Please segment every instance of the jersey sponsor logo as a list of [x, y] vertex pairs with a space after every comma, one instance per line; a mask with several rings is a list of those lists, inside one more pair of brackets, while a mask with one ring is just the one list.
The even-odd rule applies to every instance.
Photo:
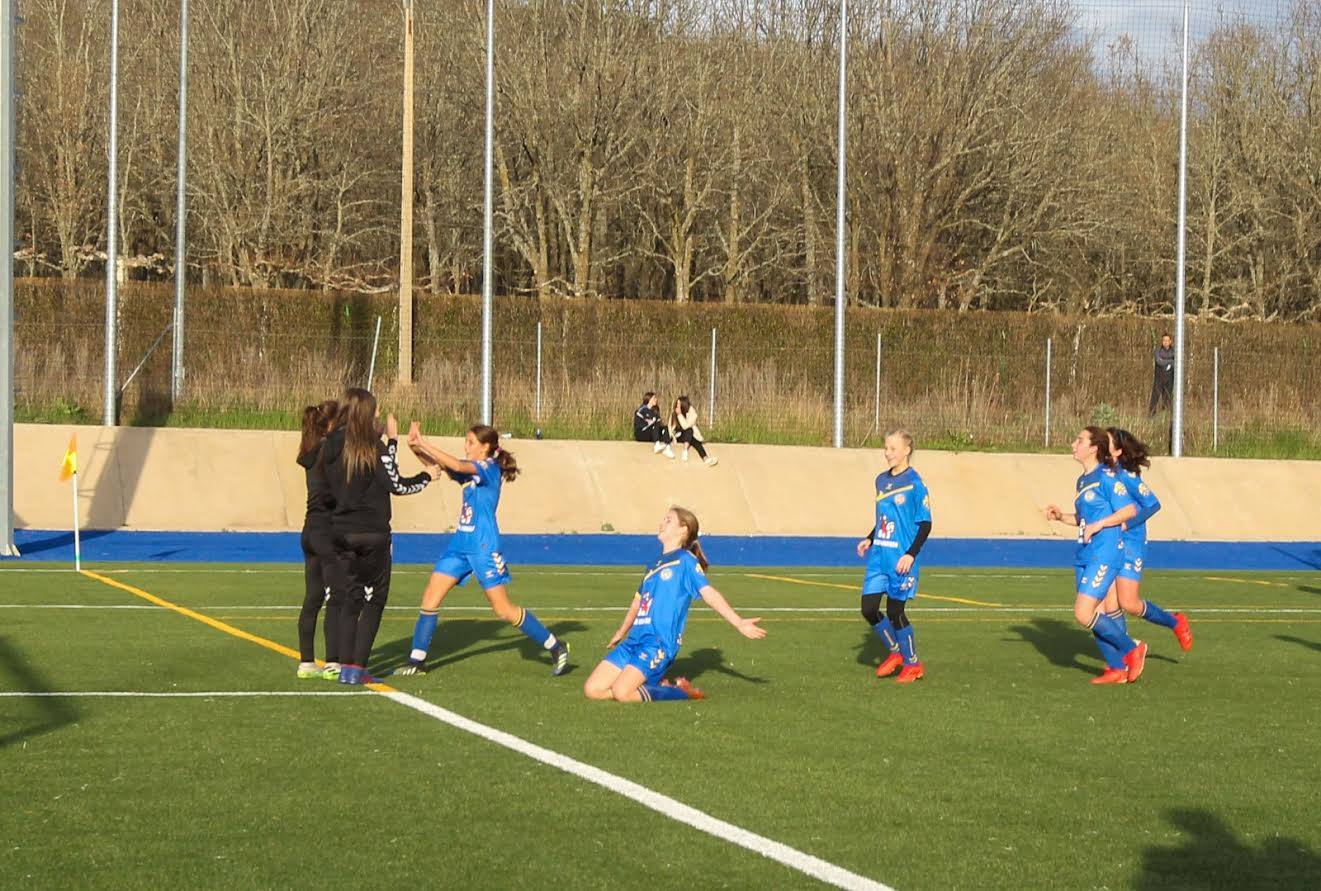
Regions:
[[887, 517], [883, 516], [878, 519], [876, 530], [876, 538], [887, 541], [893, 537], [896, 527], [895, 522]]
[[472, 505], [465, 501], [461, 508], [459, 519], [460, 526], [470, 526], [473, 524], [474, 512]]
[[637, 616], [640, 618], [649, 616], [653, 602], [653, 598], [651, 594], [642, 594], [641, 601]]
[[1113, 489], [1114, 493], [1118, 495], [1127, 495], [1127, 489], [1122, 481], [1115, 481]]
[[906, 503], [906, 495], [901, 494], [896, 495], [894, 500], [896, 505], [902, 505]]
[[1097, 571], [1091, 583], [1091, 588], [1099, 588], [1105, 580], [1109, 570], [1109, 564], [1099, 564]]

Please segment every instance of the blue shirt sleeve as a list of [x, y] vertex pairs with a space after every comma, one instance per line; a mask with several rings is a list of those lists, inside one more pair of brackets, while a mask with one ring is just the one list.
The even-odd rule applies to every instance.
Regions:
[[1135, 488], [1134, 499], [1138, 506], [1138, 513], [1133, 520], [1128, 521], [1130, 526], [1136, 526], [1144, 523], [1161, 509], [1161, 505], [1153, 490], [1139, 477], [1135, 477], [1129, 484]]
[[1116, 512], [1130, 505], [1138, 506], [1133, 494], [1130, 490], [1130, 486], [1117, 476], [1112, 477], [1102, 476], [1102, 485], [1107, 489], [1106, 494], [1112, 508], [1112, 512]]
[[929, 499], [929, 492], [924, 483], [919, 479], [915, 484], [913, 494], [914, 501], [913, 514], [913, 521], [915, 525], [925, 522], [932, 522]]
[[700, 599], [702, 590], [709, 582], [701, 565], [694, 556], [687, 561], [689, 566], [688, 573], [688, 586], [690, 599], [695, 600]]
[[495, 461], [488, 459], [483, 459], [478, 461], [473, 462], [476, 469], [474, 477], [478, 485], [492, 485], [500, 475], [500, 467]]

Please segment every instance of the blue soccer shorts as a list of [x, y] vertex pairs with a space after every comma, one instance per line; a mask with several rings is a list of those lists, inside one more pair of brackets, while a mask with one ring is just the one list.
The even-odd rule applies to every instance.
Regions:
[[1122, 551], [1098, 557], [1085, 564], [1075, 564], [1075, 592], [1100, 600], [1106, 597], [1114, 581], [1120, 572], [1123, 555]]
[[1121, 566], [1118, 574], [1119, 578], [1140, 582], [1142, 577], [1146, 546], [1145, 542], [1136, 542], [1124, 540], [1121, 558]]
[[919, 570], [916, 560], [907, 574], [900, 574], [896, 571], [893, 560], [868, 561], [862, 587], [862, 594], [884, 594], [892, 599], [906, 601], [915, 598], [918, 592]]
[[447, 552], [436, 562], [433, 572], [453, 577], [459, 585], [463, 585], [469, 576], [473, 576], [484, 590], [509, 583], [511, 579], [508, 566], [499, 552], [492, 551], [475, 554]]
[[667, 650], [657, 637], [650, 634], [636, 636], [631, 634], [605, 655], [604, 661], [623, 669], [629, 666], [637, 668], [644, 676], [646, 684], [655, 684], [660, 682], [671, 665], [676, 654]]

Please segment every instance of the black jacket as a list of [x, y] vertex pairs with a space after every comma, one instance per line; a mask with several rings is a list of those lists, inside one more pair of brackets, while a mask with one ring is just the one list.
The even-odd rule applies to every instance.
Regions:
[[634, 433], [635, 439], [647, 438], [654, 425], [660, 423], [660, 417], [658, 413], [644, 402], [634, 413]]
[[329, 529], [331, 522], [331, 518], [335, 502], [321, 460], [323, 444], [321, 442], [307, 453], [298, 455], [297, 463], [305, 469], [307, 498], [304, 529]]
[[370, 473], [359, 473], [351, 480], [347, 478], [344, 452], [345, 430], [339, 427], [327, 437], [323, 445], [323, 466], [333, 501], [332, 521], [335, 532], [390, 532], [391, 494], [406, 495], [422, 491], [432, 480], [426, 472], [408, 478], [400, 478], [396, 462], [397, 440], [377, 444], [378, 458]]

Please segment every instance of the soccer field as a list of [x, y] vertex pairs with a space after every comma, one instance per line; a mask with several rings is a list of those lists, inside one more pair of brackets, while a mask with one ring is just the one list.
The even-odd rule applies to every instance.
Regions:
[[[295, 677], [296, 616], [303, 586], [300, 566], [104, 565], [83, 576], [48, 564], [0, 565], [0, 767], [6, 803], [0, 815], [0, 887], [322, 887], [336, 882], [377, 887], [822, 887], [819, 874], [844, 887], [944, 888], [1317, 887], [1321, 882], [1321, 801], [1314, 778], [1321, 759], [1321, 580], [1316, 573], [1150, 572], [1143, 589], [1163, 605], [1188, 611], [1197, 641], [1185, 655], [1168, 631], [1130, 618], [1130, 631], [1152, 644], [1145, 675], [1136, 686], [1089, 686], [1100, 665], [1090, 636], [1072, 623], [1072, 571], [925, 571], [913, 619], [927, 678], [906, 688], [872, 676], [883, 650], [856, 611], [858, 571], [712, 567], [712, 580], [744, 615], [762, 615], [768, 638], [748, 642], [702, 605], [695, 606], [675, 672], [692, 678], [708, 700], [629, 706], [585, 701], [580, 688], [625, 611], [640, 572], [621, 568], [516, 567], [513, 595], [573, 646], [570, 674], [552, 679], [544, 652], [492, 616], [472, 585], [450, 595], [433, 650], [433, 672], [367, 692]], [[383, 675], [405, 658], [426, 567], [398, 566], [372, 669]]]

